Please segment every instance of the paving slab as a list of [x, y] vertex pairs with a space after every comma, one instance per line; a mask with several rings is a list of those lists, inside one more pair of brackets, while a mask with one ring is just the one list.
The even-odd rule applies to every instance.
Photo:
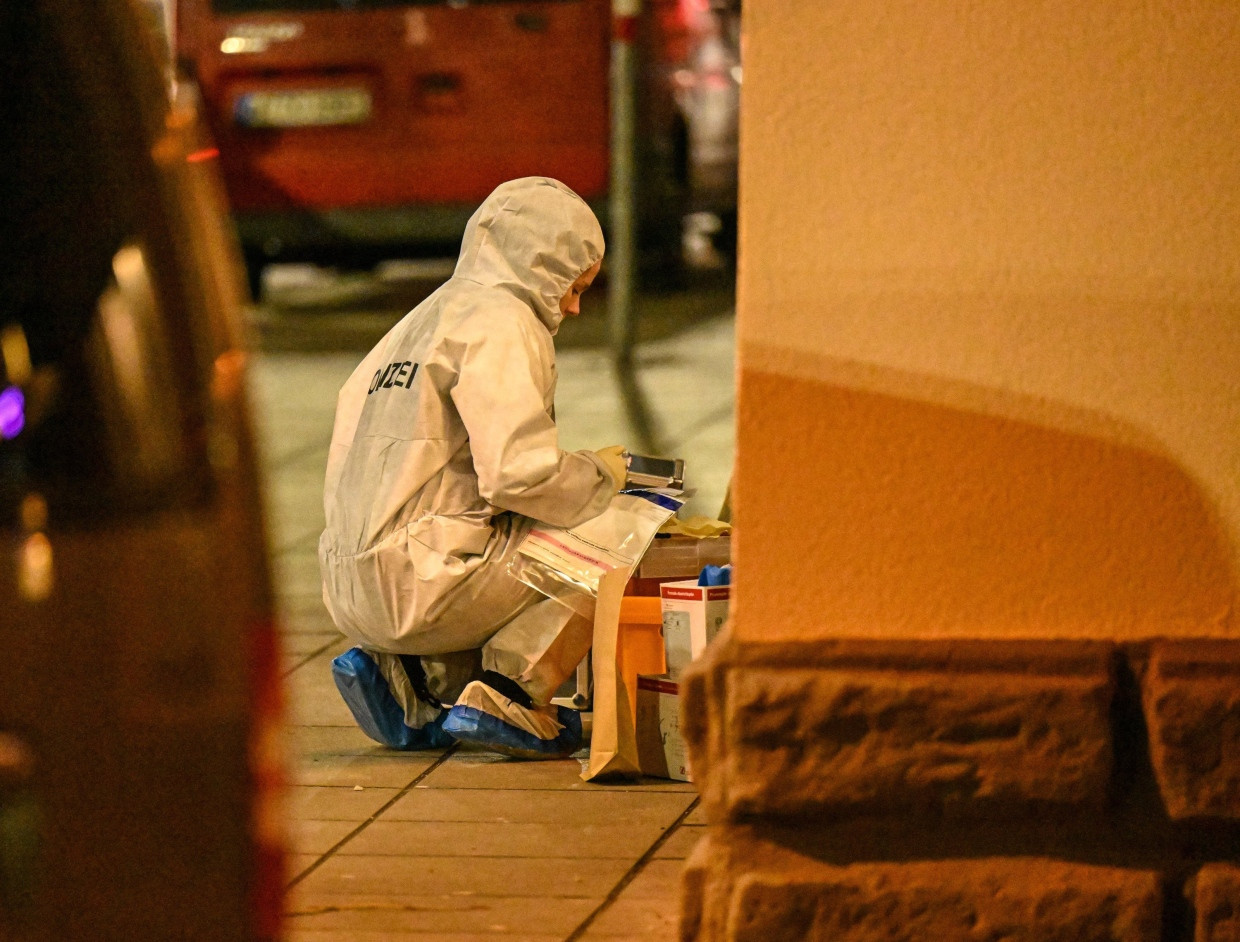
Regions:
[[705, 835], [706, 828], [702, 825], [689, 825], [682, 823], [652, 855], [654, 859], [670, 859], [683, 861], [689, 857], [693, 849]]
[[384, 856], [426, 853], [459, 857], [496, 857], [527, 858], [533, 854], [544, 860], [558, 859], [569, 869], [580, 857], [616, 858], [632, 862], [643, 855], [664, 834], [665, 828], [652, 824], [642, 827], [629, 824], [598, 824], [570, 825], [555, 823], [392, 821], [384, 819], [372, 823], [338, 853]]
[[680, 876], [684, 861], [672, 859], [653, 859], [648, 861], [624, 888], [620, 896], [626, 899], [661, 900], [674, 900], [679, 898]]
[[280, 638], [281, 652], [290, 659], [297, 658], [299, 663], [311, 656], [319, 653], [332, 644], [340, 640], [342, 636], [333, 629], [325, 631], [286, 631], [282, 633]]
[[297, 872], [299, 873], [312, 863], [317, 863], [318, 859], [323, 856], [358, 827], [358, 823], [351, 820], [290, 820], [286, 825], [290, 851], [295, 855], [307, 858], [306, 862]]
[[437, 757], [425, 754], [408, 755], [397, 752], [384, 752], [372, 755], [300, 755], [292, 770], [291, 780], [298, 785], [341, 786], [353, 788], [387, 787], [400, 789], [410, 785], [436, 761]]
[[582, 857], [569, 861], [558, 858], [514, 857], [389, 856], [336, 854], [326, 860], [299, 884], [308, 893], [320, 892], [341, 895], [375, 895], [394, 896], [433, 889], [440, 893], [468, 898], [516, 895], [544, 899], [549, 907], [561, 898], [592, 899], [600, 903], [632, 866], [631, 860]]
[[427, 788], [420, 785], [406, 792], [385, 814], [385, 820], [541, 823], [575, 826], [603, 823], [616, 823], [625, 826], [659, 825], [669, 827], [695, 799], [695, 795], [675, 792], [599, 789], [518, 790], [507, 788]]
[[367, 820], [401, 792], [398, 788], [385, 788], [381, 787], [361, 788], [337, 786], [309, 786], [293, 785], [286, 789], [289, 819], [293, 821], [350, 821], [358, 823]]
[[679, 942], [677, 901], [670, 896], [662, 905], [652, 905], [649, 899], [619, 899], [613, 902], [587, 929], [580, 937], [580, 942], [591, 942], [595, 940], [646, 942]]
[[330, 660], [352, 646], [342, 638], [325, 651], [300, 666], [285, 678], [285, 692], [287, 699], [286, 721], [291, 725], [304, 726], [357, 726], [348, 707], [339, 694], [332, 677]]
[[345, 896], [309, 892], [301, 885], [291, 891], [286, 925], [292, 939], [299, 933], [320, 932], [339, 932], [442, 933], [435, 938], [451, 938], [459, 934], [509, 935], [523, 938], [545, 938], [564, 939], [591, 913], [597, 902], [587, 899], [559, 899], [549, 906], [542, 897], [437, 895], [412, 893], [404, 896], [360, 895]]
[[555, 934], [530, 934], [524, 931], [498, 933], [489, 931], [480, 933], [444, 933], [437, 930], [426, 932], [407, 932], [383, 930], [372, 931], [295, 929], [285, 937], [285, 942], [493, 942], [497, 939], [510, 938], [519, 939], [523, 942], [561, 942], [563, 936]]
[[302, 758], [322, 758], [352, 756], [387, 757], [419, 760], [424, 759], [433, 761], [443, 755], [443, 750], [413, 753], [385, 748], [372, 740], [355, 725], [351, 724], [346, 726], [288, 726], [289, 743], [293, 751]]
[[516, 760], [481, 750], [461, 749], [453, 755], [451, 760], [435, 770], [421, 785], [428, 788], [513, 788], [521, 790], [566, 789], [624, 791], [696, 793], [690, 784], [661, 779], [648, 778], [604, 784], [583, 781], [581, 777], [587, 755], [584, 751], [571, 759], [533, 762]]

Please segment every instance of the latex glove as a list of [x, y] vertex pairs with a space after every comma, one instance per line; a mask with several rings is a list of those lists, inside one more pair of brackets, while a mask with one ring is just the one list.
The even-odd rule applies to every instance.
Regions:
[[605, 464], [613, 480], [618, 491], [624, 488], [627, 477], [627, 462], [624, 456], [624, 446], [618, 445], [612, 445], [594, 452]]

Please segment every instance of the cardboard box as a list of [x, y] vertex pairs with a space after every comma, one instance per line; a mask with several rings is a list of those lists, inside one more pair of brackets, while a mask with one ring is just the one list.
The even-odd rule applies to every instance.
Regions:
[[705, 539], [676, 534], [659, 534], [650, 544], [630, 580], [626, 594], [658, 597], [660, 585], [667, 582], [696, 578], [706, 565], [723, 565], [730, 562], [730, 534]]
[[704, 539], [677, 534], [655, 536], [644, 554], [634, 574], [639, 579], [686, 579], [697, 576], [703, 567], [709, 564], [722, 565], [730, 563], [730, 534], [724, 534], [718, 537]]
[[708, 644], [721, 630], [727, 618], [731, 586], [698, 586], [696, 580], [667, 582], [660, 586], [663, 634], [667, 672], [672, 679], [677, 679], [688, 664], [702, 654]]
[[639, 764], [643, 774], [686, 782], [691, 781], [686, 744], [680, 730], [680, 684], [665, 675], [640, 674], [637, 678], [637, 707], [635, 724]]

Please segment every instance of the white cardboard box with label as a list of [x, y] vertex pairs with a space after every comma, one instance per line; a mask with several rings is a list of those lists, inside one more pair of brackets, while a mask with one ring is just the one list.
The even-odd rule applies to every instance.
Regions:
[[691, 781], [686, 744], [680, 730], [680, 684], [665, 675], [638, 674], [637, 681], [636, 735], [639, 765], [643, 774], [686, 782]]
[[665, 583], [660, 586], [663, 631], [667, 672], [674, 681], [688, 664], [702, 654], [708, 644], [721, 630], [727, 618], [731, 586], [699, 586], [695, 579]]

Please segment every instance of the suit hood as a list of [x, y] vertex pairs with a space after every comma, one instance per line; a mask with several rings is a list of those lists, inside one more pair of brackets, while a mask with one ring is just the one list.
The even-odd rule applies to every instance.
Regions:
[[554, 335], [563, 319], [558, 304], [575, 280], [602, 258], [605, 246], [601, 227], [591, 208], [575, 193], [561, 182], [545, 177], [525, 177], [502, 184], [493, 191], [469, 219], [454, 276], [509, 291], [530, 305], [550, 333]]

